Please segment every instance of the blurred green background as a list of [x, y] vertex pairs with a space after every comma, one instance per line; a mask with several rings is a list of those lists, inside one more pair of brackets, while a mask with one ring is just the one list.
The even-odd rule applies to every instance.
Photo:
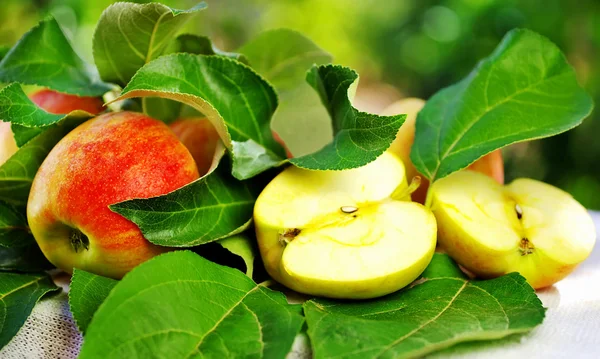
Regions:
[[[508, 30], [517, 27], [529, 28], [550, 38], [566, 53], [570, 62], [576, 67], [580, 82], [600, 105], [600, 0], [531, 0], [527, 1], [493, 0], [406, 1], [372, 0], [353, 1], [341, 0], [207, 0], [209, 7], [187, 25], [186, 31], [210, 36], [221, 49], [234, 50], [258, 33], [268, 29], [286, 27], [302, 31], [334, 56], [334, 62], [355, 68], [362, 77], [357, 96], [357, 107], [375, 112], [401, 97], [413, 96], [427, 98], [441, 88], [456, 82], [467, 74], [479, 60], [489, 54]], [[596, 110], [581, 126], [562, 135], [547, 139], [509, 146], [504, 150], [507, 181], [522, 176], [544, 180], [570, 192], [588, 208], [600, 209], [600, 139], [600, 110]], [[0, 7], [0, 45], [12, 45], [31, 27], [48, 14], [53, 14], [65, 29], [84, 58], [92, 61], [91, 42], [94, 27], [103, 9], [114, 1], [54, 0], [2, 0]], [[163, 0], [165, 4], [178, 8], [189, 8], [197, 2], [188, 0]]]

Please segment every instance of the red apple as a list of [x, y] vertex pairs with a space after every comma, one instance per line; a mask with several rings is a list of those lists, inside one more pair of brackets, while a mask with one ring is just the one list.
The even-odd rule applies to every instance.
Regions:
[[[407, 178], [409, 181], [416, 176], [421, 176], [422, 179], [420, 187], [411, 195], [413, 201], [424, 203], [429, 185], [427, 179], [419, 173], [409, 158], [412, 145], [414, 141], [416, 119], [418, 112], [422, 109], [425, 104], [424, 100], [417, 98], [407, 98], [398, 101], [386, 108], [381, 114], [386, 115], [407, 114], [407, 118], [399, 130], [395, 139], [388, 150], [397, 155], [405, 164]], [[496, 150], [473, 163], [469, 169], [485, 174], [495, 180], [500, 184], [504, 184], [504, 165], [501, 152], [500, 150]]]
[[[96, 115], [104, 110], [103, 102], [100, 98], [94, 97], [80, 97], [73, 95], [64, 94], [51, 90], [46, 89], [35, 92], [29, 96], [32, 101], [47, 112], [55, 114], [67, 114], [76, 110], [83, 110]], [[18, 149], [12, 133], [10, 123], [0, 121], [0, 165], [7, 161]]]
[[43, 89], [28, 96], [33, 102], [41, 108], [50, 113], [57, 114], [67, 114], [76, 110], [82, 110], [94, 114], [98, 114], [104, 110], [103, 102], [101, 98], [97, 97], [81, 97], [74, 95], [66, 94], [47, 89]]
[[42, 164], [33, 182], [27, 208], [27, 215], [31, 230], [42, 251], [51, 263], [68, 272], [78, 268], [107, 277], [120, 278], [131, 269], [146, 260], [167, 250], [148, 242], [135, 224], [109, 209], [108, 205], [135, 198], [147, 198], [168, 193], [198, 178], [198, 170], [190, 153], [165, 124], [139, 113], [121, 112], [101, 115], [82, 124], [62, 139], [52, 150]]
[[200, 175], [206, 174], [211, 166], [217, 144], [220, 139], [219, 135], [214, 127], [207, 118], [192, 117], [188, 118], [182, 118], [168, 125], [182, 143], [187, 147], [196, 162]]

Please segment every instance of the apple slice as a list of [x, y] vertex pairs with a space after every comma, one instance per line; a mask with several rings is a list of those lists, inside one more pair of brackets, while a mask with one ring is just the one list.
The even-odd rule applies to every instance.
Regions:
[[392, 153], [384, 153], [375, 161], [361, 168], [342, 171], [312, 171], [290, 166], [276, 177], [263, 191], [257, 200], [254, 212], [255, 225], [260, 251], [268, 273], [277, 281], [298, 292], [326, 297], [356, 299], [377, 297], [396, 291], [410, 283], [419, 276], [431, 260], [436, 244], [436, 224], [434, 216], [426, 207], [410, 201], [411, 188], [407, 185], [404, 164]]
[[530, 179], [518, 179], [503, 187], [491, 178], [476, 172], [465, 170], [453, 174], [438, 181], [433, 185], [431, 207], [438, 221], [438, 236], [440, 244], [458, 263], [480, 277], [495, 277], [511, 272], [520, 272], [535, 289], [547, 287], [567, 276], [578, 264], [588, 257], [593, 248], [596, 236], [593, 221], [585, 208], [564, 191], [542, 182]]

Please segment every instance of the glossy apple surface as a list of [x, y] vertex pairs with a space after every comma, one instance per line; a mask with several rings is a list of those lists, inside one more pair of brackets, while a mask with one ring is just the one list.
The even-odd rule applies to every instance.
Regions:
[[[388, 150], [396, 155], [405, 163], [407, 176], [409, 180], [416, 176], [422, 176], [422, 185], [412, 194], [412, 199], [420, 203], [424, 203], [429, 185], [428, 180], [418, 172], [416, 168], [410, 159], [410, 153], [412, 145], [414, 141], [416, 120], [418, 112], [424, 107], [425, 101], [419, 98], [407, 98], [396, 102], [385, 109], [381, 115], [387, 115], [406, 114], [407, 118], [399, 130], [395, 139]], [[500, 184], [504, 184], [504, 165], [501, 150], [496, 150], [481, 158], [472, 164], [469, 169], [485, 174], [494, 179]]]
[[129, 112], [104, 114], [84, 123], [64, 137], [51, 151], [41, 166], [33, 182], [27, 208], [27, 215], [31, 230], [42, 251], [51, 263], [68, 272], [77, 268], [108, 277], [119, 278], [140, 263], [166, 250], [147, 241], [135, 224], [110, 210], [109, 205], [133, 198], [147, 198], [168, 193], [194, 180], [199, 176], [196, 165], [190, 153], [165, 124], [141, 114]]
[[30, 99], [41, 108], [50, 113], [57, 114], [67, 114], [76, 110], [82, 110], [94, 114], [98, 114], [104, 110], [103, 102], [101, 98], [97, 97], [82, 97], [74, 95], [66, 94], [47, 89], [43, 89], [28, 96]]
[[431, 260], [436, 244], [436, 222], [431, 212], [420, 204], [406, 200], [407, 183], [403, 164], [394, 154], [385, 153], [375, 161], [361, 168], [342, 171], [312, 171], [290, 166], [270, 182], [260, 195], [255, 205], [254, 220], [260, 251], [268, 273], [277, 281], [298, 292], [326, 297], [356, 299], [377, 297], [396, 291], [410, 283], [419, 276]]
[[192, 117], [188, 118], [182, 118], [168, 125], [182, 143], [187, 147], [197, 164], [200, 175], [206, 174], [211, 166], [217, 145], [220, 140], [219, 134], [207, 118], [197, 118]]
[[517, 179], [504, 187], [489, 177], [473, 171], [466, 170], [457, 172], [439, 180], [433, 185], [431, 207], [437, 219], [439, 243], [457, 262], [476, 275], [484, 278], [500, 276], [512, 272], [520, 272], [535, 289], [547, 287], [567, 276], [578, 264], [588, 257], [594, 246], [596, 234], [593, 222], [587, 210], [567, 193], [553, 186], [531, 179]]

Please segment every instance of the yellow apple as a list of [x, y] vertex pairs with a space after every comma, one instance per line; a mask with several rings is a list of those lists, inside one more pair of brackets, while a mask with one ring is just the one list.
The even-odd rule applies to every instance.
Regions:
[[18, 148], [11, 129], [11, 123], [7, 122], [0, 121], [0, 165], [4, 164], [13, 154], [17, 152]]
[[407, 184], [404, 165], [395, 155], [386, 152], [375, 161], [361, 168], [342, 171], [314, 171], [291, 167], [286, 169], [267, 185], [257, 200], [254, 212], [254, 221], [260, 251], [268, 273], [277, 281], [296, 291], [307, 294], [335, 298], [357, 299], [378, 297], [398, 290], [415, 280], [429, 264], [436, 246], [436, 222], [431, 212], [420, 204], [410, 201], [410, 189]]
[[[419, 98], [408, 98], [397, 101], [382, 111], [382, 115], [387, 115], [406, 114], [407, 118], [399, 130], [395, 139], [388, 150], [398, 156], [405, 164], [407, 177], [409, 180], [416, 176], [422, 176], [411, 162], [410, 157], [411, 148], [414, 141], [416, 120], [418, 112], [424, 107], [425, 101]], [[485, 174], [494, 179], [500, 184], [504, 184], [504, 168], [502, 154], [500, 150], [496, 150], [481, 158], [472, 164], [469, 169]], [[412, 199], [420, 203], [424, 203], [429, 185], [427, 180], [423, 178], [422, 185], [412, 194]]]
[[512, 272], [520, 272], [535, 289], [547, 287], [567, 276], [578, 264], [588, 257], [594, 246], [596, 234], [593, 222], [586, 209], [567, 193], [553, 186], [531, 179], [517, 179], [504, 187], [489, 177], [473, 171], [466, 170], [457, 172], [433, 183], [431, 208], [437, 219], [439, 243], [457, 262], [476, 275], [485, 278], [498, 276]]

